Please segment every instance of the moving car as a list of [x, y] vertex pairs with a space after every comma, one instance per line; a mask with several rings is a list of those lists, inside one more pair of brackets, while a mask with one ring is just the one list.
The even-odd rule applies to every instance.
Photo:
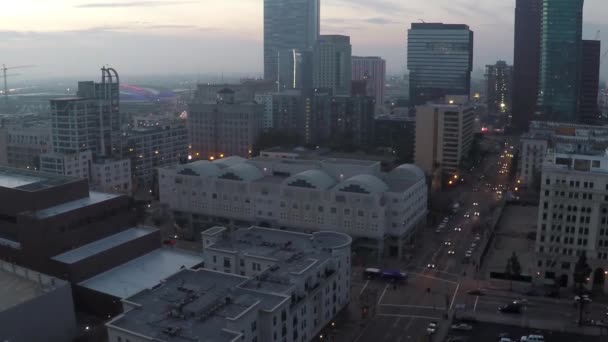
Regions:
[[448, 250], [447, 254], [450, 255], [454, 255], [455, 253], [455, 251], [453, 250]]
[[476, 211], [475, 213], [474, 211], [474, 216], [480, 216], [480, 212]]
[[574, 302], [577, 303], [581, 301], [581, 300], [586, 303], [590, 303], [592, 301], [590, 297], [587, 295], [585, 294], [581, 296], [583, 297], [577, 295], [577, 296], [574, 297]]
[[470, 331], [474, 328], [470, 325], [465, 323], [460, 323], [456, 324], [451, 325], [451, 329], [456, 330], [466, 331]]
[[447, 240], [449, 241], [445, 241], [444, 244], [444, 245], [449, 246], [451, 246], [451, 241]]
[[454, 231], [458, 231], [458, 232], [462, 231], [462, 228], [460, 226], [456, 226], [455, 228], [454, 226]]
[[510, 313], [517, 314], [521, 313], [521, 308], [522, 308], [521, 304], [515, 303], [510, 303], [501, 306], [498, 308], [499, 312], [506, 313]]
[[427, 264], [427, 268], [432, 269], [433, 269], [437, 266], [434, 265], [436, 264], [431, 263]]
[[470, 218], [470, 213], [469, 212], [465, 212], [464, 217], [465, 218]]
[[532, 334], [530, 335], [521, 337], [520, 342], [544, 342], [545, 340], [543, 335], [538, 335]]
[[433, 321], [434, 322], [430, 322], [426, 330], [428, 335], [431, 335], [435, 333], [437, 329], [438, 325], [438, 323]]

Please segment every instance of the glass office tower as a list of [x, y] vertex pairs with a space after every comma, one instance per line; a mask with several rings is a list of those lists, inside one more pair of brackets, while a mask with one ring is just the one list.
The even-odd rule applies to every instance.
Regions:
[[318, 37], [320, 28], [320, 0], [264, 0], [264, 79], [277, 81], [279, 72], [279, 55], [280, 51], [289, 49], [304, 50], [312, 49]]
[[408, 31], [408, 57], [407, 64], [410, 74], [410, 105], [420, 105], [430, 101], [439, 99], [448, 95], [470, 95], [471, 74], [473, 61], [473, 33], [467, 25], [435, 23], [413, 23]]
[[543, 0], [543, 6], [541, 24], [540, 81], [538, 103], [539, 114], [546, 120], [565, 122], [573, 122], [577, 121], [578, 102], [581, 77], [582, 43], [582, 13], [584, 0]]

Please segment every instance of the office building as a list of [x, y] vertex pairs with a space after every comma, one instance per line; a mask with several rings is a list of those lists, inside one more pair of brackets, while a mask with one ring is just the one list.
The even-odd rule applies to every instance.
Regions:
[[556, 285], [562, 287], [574, 287], [575, 265], [581, 253], [586, 253], [588, 265], [593, 269], [585, 286], [589, 289], [608, 290], [608, 282], [604, 282], [608, 252], [608, 197], [606, 196], [608, 188], [608, 159], [605, 148], [608, 146], [605, 142], [601, 149], [595, 149], [590, 146], [583, 152], [572, 151], [571, 146], [556, 146], [548, 152], [542, 168], [541, 193], [535, 249], [536, 255], [533, 280], [536, 284]]
[[217, 92], [217, 99], [213, 102], [207, 102], [200, 98], [196, 98], [189, 105], [189, 113], [187, 125], [190, 147], [190, 155], [194, 160], [223, 158], [225, 156], [233, 155], [247, 158], [251, 156], [253, 146], [262, 131], [263, 127], [265, 109], [263, 105], [252, 101], [246, 102], [235, 102], [235, 92], [227, 87]]
[[408, 33], [407, 67], [409, 71], [410, 87], [410, 105], [415, 106], [425, 104], [429, 101], [439, 100], [447, 95], [460, 95], [469, 96], [471, 89], [471, 74], [473, 63], [473, 33], [467, 25], [435, 23], [412, 23]]
[[97, 158], [91, 165], [91, 176], [89, 182], [91, 189], [104, 192], [119, 193], [130, 194], [132, 189], [131, 161], [127, 159]]
[[598, 124], [603, 122], [598, 105], [599, 82], [601, 51], [601, 41], [597, 40], [582, 40], [582, 47], [581, 82], [579, 101], [579, 121], [584, 123], [591, 124], [597, 123]]
[[376, 108], [381, 109], [384, 104], [384, 98], [386, 79], [386, 61], [379, 57], [366, 57], [352, 56], [352, 77], [353, 81], [361, 80], [366, 82], [366, 88], [367, 90], [365, 95], [374, 97], [376, 104]]
[[[190, 339], [200, 335], [213, 342], [248, 341], [311, 341], [350, 301], [351, 261], [351, 238], [344, 234], [329, 232], [301, 234], [255, 227], [239, 230], [230, 234], [223, 227], [213, 227], [203, 233], [205, 269], [182, 271], [170, 277], [154, 290], [148, 289], [124, 300], [125, 313], [106, 324], [110, 341], [128, 341]], [[174, 299], [178, 304], [171, 308], [161, 304], [169, 298]]]
[[472, 106], [468, 105], [468, 97], [454, 97], [448, 96], [445, 103], [430, 103], [426, 105], [416, 107], [416, 132], [415, 155], [415, 164], [419, 167], [428, 175], [432, 175], [437, 171], [446, 176], [457, 175], [462, 161], [467, 155], [472, 145], [475, 114]]
[[76, 336], [76, 319], [70, 284], [62, 280], [13, 264], [0, 260], [0, 340], [5, 341], [40, 341], [57, 342], [72, 341]]
[[187, 159], [189, 151], [188, 146], [188, 136], [186, 126], [186, 120], [172, 117], [135, 117], [134, 121], [141, 123], [125, 132], [122, 137], [122, 156], [130, 159], [132, 173], [135, 189], [146, 191], [156, 188], [156, 168], [176, 164]]
[[313, 58], [312, 49], [303, 50], [293, 49], [284, 49], [279, 51], [278, 56], [278, 63], [279, 67], [278, 76], [278, 91], [298, 89], [308, 89], [312, 88], [313, 68]]
[[374, 134], [375, 140], [375, 146], [395, 155], [401, 163], [414, 163], [415, 151], [416, 123], [416, 119], [414, 118], [390, 115], [379, 116], [375, 120]]
[[608, 127], [555, 122], [539, 121], [531, 121], [528, 132], [522, 136], [521, 140], [519, 168], [519, 179], [524, 184], [529, 186], [534, 184], [539, 185], [541, 173], [542, 165], [547, 155], [547, 151], [558, 146], [563, 150], [569, 150], [573, 153], [586, 153], [594, 146], [605, 144], [608, 140]]
[[235, 102], [241, 102], [254, 101], [256, 95], [260, 95], [277, 92], [277, 84], [275, 81], [271, 81], [255, 79], [243, 79], [240, 83], [234, 84], [229, 84], [225, 83], [219, 84], [198, 84], [195, 93], [194, 98], [201, 102], [215, 102], [217, 99], [217, 95], [220, 90], [227, 89], [234, 91], [234, 98]]
[[515, 18], [514, 49], [513, 80], [513, 94], [512, 125], [515, 130], [521, 132], [526, 131], [530, 122], [533, 118], [536, 108], [538, 95], [540, 51], [542, 0], [516, 0]]
[[540, 76], [538, 106], [538, 112], [547, 121], [575, 122], [578, 120], [579, 98], [581, 79], [582, 44], [582, 28], [583, 6], [584, 0], [543, 0], [543, 6], [541, 24], [541, 41]]
[[504, 114], [512, 111], [512, 93], [513, 87], [512, 83], [513, 77], [513, 67], [502, 61], [498, 61], [495, 65], [486, 65], [486, 74], [487, 90], [486, 94], [488, 111], [491, 114]]
[[50, 123], [46, 120], [36, 120], [34, 121], [27, 121], [9, 124], [0, 127], [0, 164], [7, 165], [13, 167], [30, 169], [34, 170], [39, 168], [39, 155], [50, 152], [51, 144], [51, 128]]
[[351, 94], [352, 68], [351, 55], [352, 57], [352, 47], [350, 43], [350, 37], [341, 35], [321, 35], [315, 43], [313, 53], [313, 88], [331, 89], [333, 95], [344, 95], [348, 96]]
[[320, 0], [264, 0], [264, 79], [274, 83], [278, 80], [279, 60], [279, 52], [286, 49], [306, 50], [312, 48], [319, 35], [320, 29]]
[[263, 105], [264, 109], [263, 124], [263, 130], [269, 130], [274, 127], [273, 118], [273, 101], [274, 93], [268, 93], [266, 94], [255, 94], [254, 101], [259, 104]]
[[237, 156], [213, 161], [203, 161], [159, 169], [160, 189], [160, 202], [173, 216], [177, 225], [187, 234], [194, 234], [216, 224], [257, 225], [303, 231], [332, 231], [345, 233], [358, 238], [361, 245], [399, 256], [403, 255], [405, 245], [412, 239], [427, 213], [427, 191], [424, 173], [414, 165], [402, 165], [387, 173], [380, 172], [380, 162], [375, 161], [322, 158], [299, 159], [292, 153], [262, 153], [262, 157], [246, 160]]
[[[134, 215], [129, 197], [119, 195], [89, 191], [87, 180], [70, 177], [5, 167], [0, 167], [0, 196], [3, 204], [0, 208], [0, 216], [2, 220], [0, 227], [0, 258], [63, 279], [68, 279], [71, 275], [57, 269], [51, 259], [55, 256], [127, 229], [135, 223]], [[89, 272], [100, 271], [97, 266], [87, 265]], [[106, 258], [107, 263], [113, 262], [113, 258]]]

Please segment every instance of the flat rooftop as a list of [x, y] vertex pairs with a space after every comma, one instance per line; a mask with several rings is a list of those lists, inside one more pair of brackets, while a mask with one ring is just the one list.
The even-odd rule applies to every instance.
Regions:
[[4, 311], [12, 307], [23, 303], [42, 295], [44, 292], [38, 284], [32, 281], [0, 269], [0, 312]]
[[71, 177], [57, 175], [28, 170], [0, 166], [0, 188], [7, 188], [25, 191], [32, 192], [57, 186], [78, 181], [80, 179]]
[[103, 202], [122, 196], [118, 194], [102, 193], [100, 192], [90, 191], [88, 197], [82, 198], [74, 201], [63, 203], [59, 205], [40, 210], [33, 213], [33, 215], [40, 219], [43, 219], [59, 215], [78, 209]]
[[353, 241], [348, 235], [334, 232], [322, 232], [307, 234], [257, 227], [251, 227], [234, 231], [231, 236], [226, 236], [207, 248], [208, 250], [235, 251], [251, 256], [274, 260], [276, 264], [256, 280], [252, 280], [243, 285], [244, 288], [255, 289], [281, 294], [285, 293], [293, 286], [291, 278], [304, 272], [315, 265], [321, 264], [331, 257], [331, 249], [349, 244]]
[[138, 305], [137, 309], [130, 310], [107, 324], [110, 327], [115, 327], [131, 331], [149, 338], [172, 342], [188, 340], [203, 342], [229, 342], [240, 337], [241, 333], [227, 329], [229, 323], [228, 319], [234, 319], [251, 310], [274, 308], [290, 297], [254, 292], [239, 287], [249, 278], [208, 270], [201, 269], [197, 270], [183, 270], [167, 279], [159, 288], [142, 291], [124, 301]]
[[53, 260], [67, 264], [71, 264], [79, 262], [90, 257], [124, 244], [144, 236], [152, 234], [159, 230], [155, 228], [145, 227], [134, 227], [85, 245], [53, 257]]
[[202, 263], [203, 259], [201, 255], [194, 254], [184, 250], [169, 248], [160, 248], [91, 278], [85, 280], [77, 285], [122, 299], [130, 297], [141, 291], [155, 287], [163, 280], [175, 274], [182, 268], [192, 268]]

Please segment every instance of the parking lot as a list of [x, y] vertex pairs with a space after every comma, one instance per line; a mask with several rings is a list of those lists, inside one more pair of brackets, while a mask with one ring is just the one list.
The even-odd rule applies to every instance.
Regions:
[[608, 341], [608, 336], [584, 336], [567, 333], [533, 329], [520, 327], [488, 323], [473, 324], [473, 329], [471, 332], [451, 331], [448, 341], [452, 341], [473, 342], [484, 342], [499, 341], [499, 334], [506, 333], [514, 341], [520, 342], [521, 336], [532, 334], [544, 335], [545, 342], [589, 342]]

